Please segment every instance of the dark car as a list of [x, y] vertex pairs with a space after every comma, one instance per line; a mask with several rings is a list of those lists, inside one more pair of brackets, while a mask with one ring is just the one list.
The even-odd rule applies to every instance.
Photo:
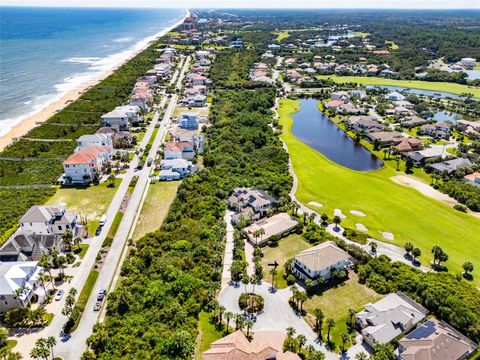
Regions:
[[106, 294], [106, 289], [100, 289], [98, 293], [97, 299], [98, 301], [102, 301], [104, 298]]
[[94, 311], [99, 311], [101, 308], [101, 302], [99, 301], [97, 301], [94, 306]]
[[99, 226], [96, 230], [95, 235], [98, 236], [99, 236], [102, 230], [102, 226]]

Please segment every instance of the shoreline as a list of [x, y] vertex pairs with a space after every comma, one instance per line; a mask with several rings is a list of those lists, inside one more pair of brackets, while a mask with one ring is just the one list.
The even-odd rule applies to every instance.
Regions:
[[185, 15], [177, 22], [171, 25], [159, 32], [153, 35], [148, 37], [134, 45], [129, 55], [114, 66], [103, 73], [80, 85], [62, 95], [58, 99], [44, 105], [44, 107], [33, 114], [27, 116], [16, 124], [5, 134], [0, 137], [0, 151], [2, 151], [15, 140], [25, 135], [34, 128], [42, 124], [57, 112], [63, 109], [72, 102], [76, 101], [80, 96], [91, 88], [99, 83], [113, 73], [130, 60], [144, 50], [154, 42], [178, 26], [191, 14], [187, 8]]

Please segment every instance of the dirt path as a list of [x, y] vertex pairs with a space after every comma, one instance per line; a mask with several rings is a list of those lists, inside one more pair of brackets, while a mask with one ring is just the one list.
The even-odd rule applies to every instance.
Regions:
[[[418, 191], [424, 195], [434, 199], [442, 202], [450, 206], [453, 206], [460, 203], [453, 198], [435, 189], [429, 185], [420, 181], [404, 175], [399, 175], [389, 178], [393, 181], [401, 185], [410, 187]], [[475, 217], [480, 218], [480, 213], [476, 212], [468, 211], [468, 213]]]

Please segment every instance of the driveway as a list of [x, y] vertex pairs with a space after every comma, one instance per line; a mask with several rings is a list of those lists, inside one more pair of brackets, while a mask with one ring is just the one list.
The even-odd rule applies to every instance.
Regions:
[[[307, 344], [311, 344], [318, 350], [322, 351], [325, 355], [327, 360], [334, 360], [339, 358], [338, 355], [327, 350], [318, 340], [317, 336], [314, 332], [301, 316], [296, 314], [287, 302], [292, 294], [289, 288], [278, 290], [275, 292], [270, 292], [271, 284], [264, 281], [259, 285], [255, 285], [255, 294], [261, 295], [265, 301], [265, 306], [263, 312], [257, 316], [257, 320], [252, 329], [255, 330], [273, 330], [280, 331], [285, 333], [287, 328], [292, 327], [296, 329], [296, 335], [301, 334], [305, 335], [307, 339]], [[241, 294], [245, 292], [245, 286], [241, 284], [237, 286], [231, 285], [222, 290], [219, 296], [219, 302], [225, 309], [234, 313], [242, 313], [238, 304], [238, 300]], [[254, 291], [252, 285], [248, 285], [246, 289], [250, 292]]]

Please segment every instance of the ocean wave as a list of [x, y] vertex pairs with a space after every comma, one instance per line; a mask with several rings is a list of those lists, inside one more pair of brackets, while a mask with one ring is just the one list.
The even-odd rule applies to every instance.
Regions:
[[69, 58], [61, 60], [61, 62], [75, 63], [82, 64], [92, 64], [97, 61], [101, 59], [102, 58], [96, 57], [72, 57], [70, 58]]
[[133, 40], [133, 37], [121, 37], [123, 38], [118, 38], [113, 40], [113, 42], [121, 43], [130, 42]]

